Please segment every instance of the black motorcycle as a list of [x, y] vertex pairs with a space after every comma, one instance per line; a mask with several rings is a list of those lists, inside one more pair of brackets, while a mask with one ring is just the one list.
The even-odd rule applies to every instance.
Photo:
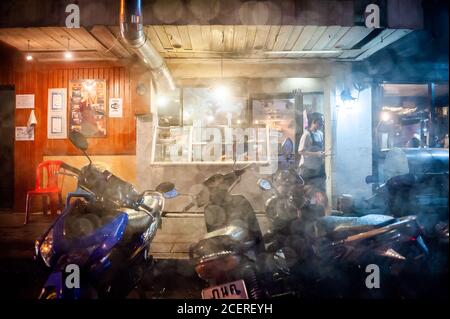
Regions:
[[426, 260], [429, 252], [428, 247], [425, 243], [422, 229], [417, 222], [416, 216], [406, 216], [397, 218], [387, 215], [371, 214], [360, 217], [331, 216], [326, 195], [321, 191], [310, 185], [305, 185], [300, 175], [289, 165], [284, 165], [270, 179], [259, 179], [258, 184], [263, 191], [271, 191], [273, 194], [266, 203], [266, 215], [271, 222], [270, 230], [264, 237], [268, 252], [275, 255], [284, 260], [283, 264], [289, 268], [289, 273], [298, 293], [306, 292], [310, 295], [311, 289], [299, 286], [307, 284], [317, 285], [324, 278], [331, 278], [338, 270], [354, 272], [359, 268], [375, 263], [388, 273], [403, 271], [410, 272], [421, 272], [422, 260]]
[[193, 206], [204, 207], [204, 211], [207, 233], [204, 237], [190, 247], [190, 257], [195, 266], [198, 276], [207, 283], [207, 287], [202, 290], [202, 299], [259, 299], [265, 295], [261, 285], [258, 266], [258, 261], [265, 251], [263, 238], [255, 212], [250, 203], [243, 195], [232, 195], [232, 189], [241, 180], [241, 176], [253, 165], [247, 165], [239, 169], [234, 168], [225, 174], [213, 174], [203, 181], [203, 190], [195, 196], [193, 202], [187, 206], [186, 210]]

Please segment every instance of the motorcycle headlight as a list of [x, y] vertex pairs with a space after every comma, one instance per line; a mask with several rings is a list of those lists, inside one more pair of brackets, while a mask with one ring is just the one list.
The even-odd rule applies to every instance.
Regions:
[[45, 264], [50, 267], [51, 258], [52, 258], [54, 252], [53, 249], [53, 230], [51, 230], [47, 235], [43, 241], [39, 248], [39, 252]]

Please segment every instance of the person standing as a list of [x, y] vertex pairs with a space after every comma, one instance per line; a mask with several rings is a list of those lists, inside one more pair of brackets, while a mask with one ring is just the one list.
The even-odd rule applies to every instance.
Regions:
[[315, 186], [325, 192], [325, 181], [326, 177], [325, 170], [325, 163], [324, 159], [325, 155], [324, 148], [324, 136], [322, 130], [324, 121], [322, 113], [314, 112], [309, 116], [308, 123], [308, 127], [304, 132], [300, 139], [298, 152], [301, 157], [299, 165], [299, 172], [306, 184]]

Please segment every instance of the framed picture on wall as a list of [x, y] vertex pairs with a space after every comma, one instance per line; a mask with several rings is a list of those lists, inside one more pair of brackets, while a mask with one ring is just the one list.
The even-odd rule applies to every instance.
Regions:
[[51, 106], [52, 110], [58, 110], [62, 109], [63, 105], [63, 93], [59, 92], [52, 92], [52, 97]]
[[67, 88], [48, 88], [48, 97], [47, 120], [47, 139], [63, 139], [67, 138]]
[[52, 117], [51, 118], [51, 131], [53, 134], [57, 134], [62, 133], [63, 129], [63, 120], [61, 116], [54, 116]]
[[87, 137], [105, 137], [107, 133], [106, 123], [107, 118], [106, 103], [106, 80], [73, 80], [69, 81], [70, 120], [70, 131], [78, 131]]

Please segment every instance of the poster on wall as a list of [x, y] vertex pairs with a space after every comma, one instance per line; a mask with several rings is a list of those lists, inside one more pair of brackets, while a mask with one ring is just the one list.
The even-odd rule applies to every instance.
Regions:
[[15, 140], [18, 141], [34, 141], [34, 127], [27, 128], [29, 127], [26, 126], [17, 126], [15, 129]]
[[16, 95], [16, 108], [19, 109], [34, 109], [35, 101], [35, 95], [33, 94], [19, 94], [21, 95]]
[[66, 125], [67, 121], [67, 89], [63, 88], [53, 88], [48, 90], [48, 106], [47, 135], [48, 139], [67, 139], [67, 129]]
[[109, 101], [109, 117], [116, 118], [121, 118], [123, 115], [123, 102], [122, 98], [110, 98]]
[[87, 137], [105, 137], [107, 133], [106, 128], [106, 80], [89, 80], [73, 80], [69, 81], [70, 121], [70, 130], [80, 132]]

